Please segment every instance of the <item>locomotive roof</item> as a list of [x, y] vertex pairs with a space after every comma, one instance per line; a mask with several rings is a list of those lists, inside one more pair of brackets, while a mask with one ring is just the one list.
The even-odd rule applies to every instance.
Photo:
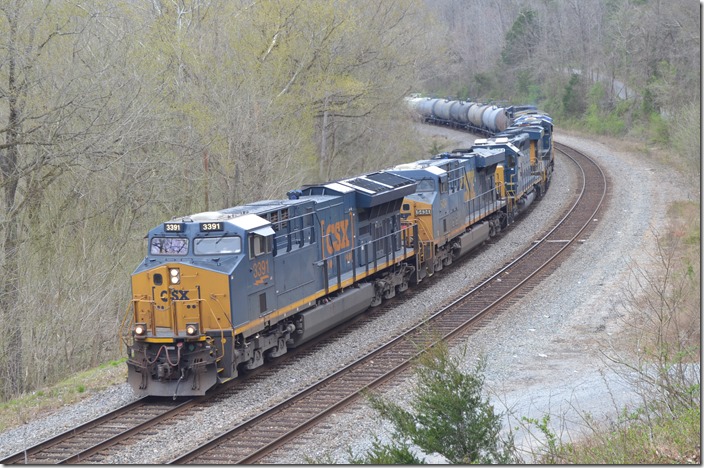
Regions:
[[545, 114], [541, 113], [531, 113], [529, 114], [524, 114], [517, 117], [514, 121], [514, 125], [533, 125], [540, 126], [547, 129], [553, 127], [553, 121], [551, 117]]
[[369, 194], [384, 192], [407, 186], [413, 185], [415, 182], [404, 177], [384, 171], [361, 175], [351, 178], [320, 184], [313, 184], [304, 186], [304, 189], [317, 188], [324, 187], [340, 193], [348, 193], [354, 191], [358, 191]]
[[[189, 215], [172, 217], [171, 222], [184, 222], [188, 223], [193, 222], [226, 221], [234, 225], [248, 230], [260, 227], [269, 222], [257, 215], [283, 208], [310, 203], [312, 202], [303, 199], [298, 200], [265, 200], [237, 206], [215, 211], [202, 212]], [[260, 221], [254, 221], [256, 217]]]
[[381, 171], [362, 175], [347, 179], [314, 185], [305, 185], [301, 191], [307, 196], [318, 195], [341, 195], [355, 193], [355, 199], [358, 207], [367, 208], [401, 198], [415, 191], [416, 181], [387, 171]]
[[503, 161], [505, 156], [505, 150], [502, 148], [492, 148], [474, 147], [469, 149], [456, 149], [451, 152], [441, 153], [436, 155], [431, 159], [417, 161], [398, 165], [393, 168], [396, 171], [411, 171], [424, 170], [434, 175], [442, 175], [448, 172], [444, 167], [446, 167], [448, 160], [466, 160], [473, 159], [475, 167], [479, 169], [495, 165]]
[[520, 139], [527, 139], [530, 137], [526, 132], [508, 139], [510, 138], [503, 136], [499, 136], [487, 139], [479, 139], [475, 140], [474, 145], [482, 147], [486, 147], [491, 148], [501, 147], [509, 149], [513, 154], [519, 153], [520, 151], [517, 146], [512, 142], [514, 142]]

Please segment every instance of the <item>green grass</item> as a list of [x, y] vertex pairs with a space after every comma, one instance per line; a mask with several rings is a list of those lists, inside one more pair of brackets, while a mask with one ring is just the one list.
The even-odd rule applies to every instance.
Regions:
[[668, 417], [660, 416], [648, 422], [633, 422], [623, 427], [606, 429], [601, 432], [595, 432], [586, 442], [562, 446], [561, 462], [573, 464], [700, 464], [700, 406], [681, 410]]
[[38, 390], [0, 404], [0, 432], [10, 429], [37, 418], [42, 417], [63, 406], [75, 403], [109, 387], [116, 384], [125, 383], [127, 370], [124, 359], [104, 363], [97, 367], [74, 375], [52, 386]]

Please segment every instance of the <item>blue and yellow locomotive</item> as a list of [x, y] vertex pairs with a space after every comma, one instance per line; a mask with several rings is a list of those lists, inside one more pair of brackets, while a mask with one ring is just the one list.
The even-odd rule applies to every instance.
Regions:
[[473, 148], [456, 150], [382, 171], [330, 183], [311, 185], [289, 192], [286, 200], [266, 200], [222, 210], [178, 217], [148, 231], [148, 254], [132, 275], [132, 303], [121, 334], [128, 351], [128, 380], [138, 395], [179, 396], [203, 395], [212, 386], [235, 378], [241, 370], [253, 369], [326, 331], [442, 269], [499, 232], [547, 190], [553, 173], [552, 119], [528, 107], [509, 119], [514, 123], [489, 139], [476, 140]]
[[506, 156], [503, 148], [477, 148], [466, 150], [456, 150], [450, 153], [442, 153], [429, 160], [423, 160], [397, 166], [393, 169], [394, 173], [417, 181], [416, 193], [406, 196], [401, 212], [406, 223], [417, 226], [419, 244], [418, 248], [419, 280], [438, 271], [500, 231], [502, 211], [506, 205], [506, 200], [500, 198], [496, 186], [503, 183], [495, 177], [497, 166], [504, 162]]
[[129, 334], [125, 334], [128, 348], [128, 380], [138, 394], [163, 396], [200, 395], [215, 384], [237, 377], [239, 368], [252, 369], [262, 364], [265, 358], [280, 356], [290, 347], [296, 346], [407, 287], [415, 270], [412, 227], [402, 226], [399, 211], [404, 198], [415, 191], [415, 181], [387, 172], [377, 172], [333, 183], [309, 186], [289, 193], [289, 199], [264, 201], [213, 212], [208, 212], [175, 218], [151, 230], [148, 235], [148, 255], [132, 275], [133, 304]]

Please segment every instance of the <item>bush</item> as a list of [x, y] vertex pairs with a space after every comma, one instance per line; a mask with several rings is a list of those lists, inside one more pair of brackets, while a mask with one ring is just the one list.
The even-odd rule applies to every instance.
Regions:
[[480, 360], [472, 373], [463, 373], [460, 368], [461, 358], [452, 358], [445, 343], [441, 342], [432, 350], [426, 352], [420, 357], [415, 372], [418, 382], [413, 391], [412, 411], [408, 411], [397, 404], [374, 394], [369, 397], [370, 404], [382, 417], [392, 423], [395, 431], [393, 440], [397, 441], [390, 445], [375, 443], [372, 449], [360, 458], [353, 459], [353, 463], [414, 463], [421, 462], [413, 454], [411, 444], [417, 446], [426, 454], [441, 454], [449, 463], [458, 464], [483, 463], [509, 463], [517, 461], [512, 434], [504, 439], [500, 433], [503, 414], [495, 412], [494, 408], [483, 394], [485, 360]]

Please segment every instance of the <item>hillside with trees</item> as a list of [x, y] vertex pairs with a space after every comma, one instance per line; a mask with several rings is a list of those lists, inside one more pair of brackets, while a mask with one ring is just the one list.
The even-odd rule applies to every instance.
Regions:
[[695, 2], [654, 0], [595, 1], [459, 0], [337, 1], [252, 0], [48, 1], [0, 0], [0, 129], [0, 172], [2, 216], [0, 220], [0, 384], [0, 401], [52, 383], [67, 375], [122, 356], [116, 335], [130, 300], [129, 275], [144, 255], [144, 234], [153, 226], [178, 215], [223, 208], [258, 199], [277, 198], [303, 183], [329, 180], [416, 159], [428, 151], [418, 145], [402, 98], [413, 92], [478, 100], [537, 104], [556, 118], [557, 125], [637, 140], [673, 150], [673, 161], [698, 179], [700, 172], [700, 10]]

